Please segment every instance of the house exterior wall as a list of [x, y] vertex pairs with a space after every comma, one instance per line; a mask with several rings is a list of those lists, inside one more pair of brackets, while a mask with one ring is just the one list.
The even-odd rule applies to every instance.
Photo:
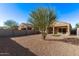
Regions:
[[77, 28], [77, 36], [79, 36], [79, 28]]
[[28, 28], [31, 28], [32, 30], [32, 26], [29, 24], [21, 23], [18, 28], [18, 30], [28, 30]]
[[[57, 22], [53, 23], [51, 27], [53, 28], [52, 32], [53, 30], [53, 34], [59, 34], [59, 33], [61, 34], [70, 35], [71, 29], [71, 25], [69, 23], [61, 22]], [[62, 32], [60, 33], [59, 28], [60, 29], [62, 29]], [[66, 31], [66, 33], [63, 32]], [[64, 30], [63, 31], [63, 29], [64, 29]]]

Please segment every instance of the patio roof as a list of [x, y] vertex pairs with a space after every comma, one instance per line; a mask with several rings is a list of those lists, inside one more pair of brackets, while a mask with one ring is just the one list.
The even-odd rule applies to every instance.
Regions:
[[58, 26], [56, 27], [61, 26], [71, 26], [71, 24], [70, 23], [62, 22], [54, 22], [54, 23], [50, 25], [52, 26], [56, 26], [54, 27]]

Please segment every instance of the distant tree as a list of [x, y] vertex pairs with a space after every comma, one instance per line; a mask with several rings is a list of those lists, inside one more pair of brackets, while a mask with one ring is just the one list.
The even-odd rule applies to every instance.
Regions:
[[11, 20], [7, 20], [7, 21], [3, 23], [5, 24], [7, 28], [12, 29], [17, 29], [18, 23], [15, 21]]
[[41, 33], [43, 37], [44, 40], [47, 34], [47, 29], [50, 25], [52, 23], [55, 21], [56, 21], [56, 16], [53, 10], [54, 9], [43, 8], [39, 8], [31, 12], [29, 19], [29, 22], [35, 27], [33, 28], [39, 29], [39, 30]]
[[79, 28], [79, 23], [77, 23], [76, 26], [76, 28]]

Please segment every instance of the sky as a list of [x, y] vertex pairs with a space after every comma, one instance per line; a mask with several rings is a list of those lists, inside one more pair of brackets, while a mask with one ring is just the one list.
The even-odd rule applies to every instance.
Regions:
[[4, 22], [8, 20], [13, 20], [20, 24], [21, 23], [27, 23], [28, 22], [28, 18], [29, 14], [32, 10], [36, 10], [35, 9], [40, 7], [53, 8], [55, 11], [57, 18], [58, 21], [62, 22], [66, 22], [71, 24], [73, 28], [74, 26], [75, 28], [75, 24], [78, 23], [79, 23], [79, 4], [77, 3], [0, 3], [0, 26], [4, 26]]

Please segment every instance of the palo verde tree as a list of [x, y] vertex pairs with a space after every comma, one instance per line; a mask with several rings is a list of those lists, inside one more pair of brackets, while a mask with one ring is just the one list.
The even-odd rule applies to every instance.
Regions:
[[56, 21], [56, 17], [55, 13], [53, 9], [44, 8], [42, 7], [43, 8], [38, 8], [35, 10], [30, 12], [32, 13], [28, 14], [31, 16], [28, 18], [31, 25], [32, 24], [34, 28], [39, 29], [39, 30], [41, 33], [43, 37], [43, 39], [45, 39], [47, 35], [47, 29], [50, 25], [52, 23], [55, 21]]

